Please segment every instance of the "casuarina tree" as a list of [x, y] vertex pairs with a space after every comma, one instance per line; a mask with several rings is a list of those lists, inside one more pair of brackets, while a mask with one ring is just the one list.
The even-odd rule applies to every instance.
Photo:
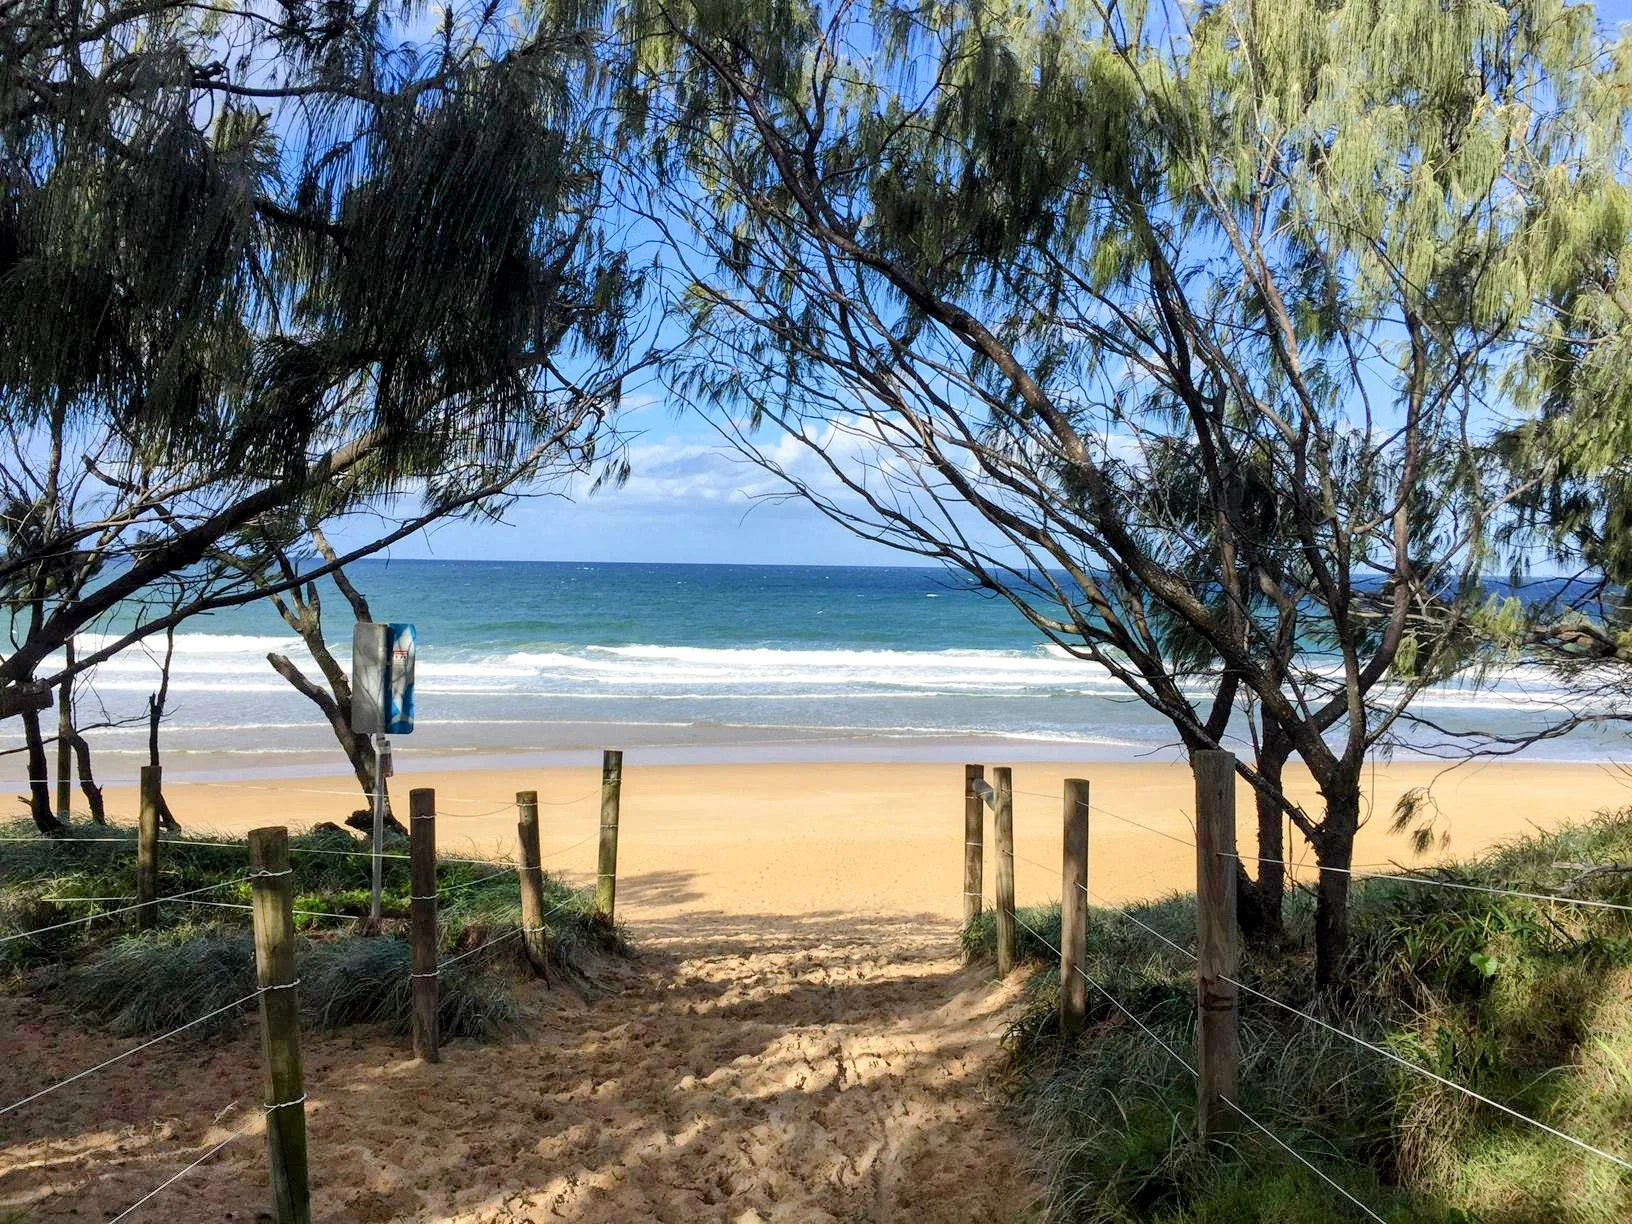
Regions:
[[[645, 140], [631, 165], [653, 223], [670, 238], [674, 304], [693, 341], [673, 385], [834, 519], [885, 543], [950, 564], [1011, 603], [1053, 642], [1109, 673], [1169, 720], [1186, 750], [1252, 743], [1239, 768], [1259, 798], [1267, 903], [1279, 907], [1282, 815], [1313, 845], [1320, 867], [1315, 939], [1319, 980], [1338, 982], [1346, 951], [1349, 875], [1368, 756], [1390, 745], [1415, 697], [1465, 657], [1498, 527], [1527, 489], [1482, 446], [1529, 366], [1555, 288], [1602, 229], [1625, 231], [1627, 197], [1616, 168], [1628, 102], [1626, 61], [1584, 5], [1532, 2], [1445, 5], [1437, 0], [1231, 0], [1195, 6], [782, 2], [642, 0], [631, 9], [627, 124]], [[1322, 802], [1296, 803], [1279, 777], [1293, 755], [1312, 775]]]
[[[286, 591], [449, 515], [499, 512], [508, 497], [606, 458], [605, 424], [629, 372], [640, 283], [607, 223], [601, 169], [605, 148], [594, 41], [572, 7], [307, 4], [205, 6], [160, 2], [0, 6], [0, 413], [7, 449], [0, 596], [13, 612], [0, 686], [57, 685], [124, 648], [202, 612], [265, 597], [279, 548], [304, 564], [269, 585]], [[291, 548], [314, 522], [346, 525], [334, 559]], [[65, 663], [64, 645], [92, 626], [103, 638]], [[53, 824], [43, 788], [34, 805], [42, 828]]]

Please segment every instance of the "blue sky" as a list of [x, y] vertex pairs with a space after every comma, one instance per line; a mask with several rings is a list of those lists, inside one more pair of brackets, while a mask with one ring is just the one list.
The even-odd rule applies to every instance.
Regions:
[[[706, 422], [655, 400], [634, 405], [623, 417], [620, 425], [629, 442], [633, 476], [626, 486], [577, 496], [532, 498], [513, 507], [503, 523], [451, 523], [398, 544], [389, 555], [402, 558], [491, 559], [841, 565], [920, 564], [924, 562], [853, 536], [801, 502], [769, 498], [775, 482], [728, 450]], [[1599, 0], [1600, 17], [1610, 25], [1632, 20], [1632, 0]]]
[[391, 557], [485, 559], [856, 565], [923, 563], [852, 536], [803, 503], [774, 497], [777, 482], [730, 451], [706, 422], [656, 401], [635, 406], [620, 421], [627, 440], [633, 475], [626, 485], [566, 498], [550, 496], [525, 499], [510, 510], [504, 523], [448, 523], [394, 547]]

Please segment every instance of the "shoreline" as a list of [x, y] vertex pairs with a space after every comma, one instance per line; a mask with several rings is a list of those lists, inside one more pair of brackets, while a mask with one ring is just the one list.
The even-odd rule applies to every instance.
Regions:
[[[962, 764], [913, 762], [665, 764], [633, 752], [624, 757], [618, 898], [619, 916], [635, 923], [695, 914], [912, 915], [956, 919], [962, 909]], [[1354, 865], [1417, 868], [1632, 804], [1632, 778], [1614, 766], [1534, 761], [1487, 761], [1451, 769], [1438, 762], [1396, 761], [1374, 765], [1366, 780], [1368, 819], [1357, 840]], [[1010, 756], [987, 759], [1014, 768], [1017, 897], [1023, 905], [1058, 899], [1063, 778], [1086, 777], [1091, 785], [1090, 884], [1098, 901], [1120, 902], [1193, 889], [1196, 872], [1189, 825], [1194, 783], [1186, 766], [1173, 762], [1022, 761]], [[495, 768], [490, 760], [462, 769], [428, 769], [401, 753], [392, 799], [400, 814], [412, 787], [437, 789], [439, 850], [449, 854], [508, 855], [515, 841], [515, 791], [538, 790], [545, 867], [577, 885], [593, 882], [600, 797], [600, 764]], [[258, 825], [336, 823], [365, 805], [359, 789], [336, 774], [253, 780], [167, 778], [166, 794], [187, 834], [242, 833]], [[1429, 785], [1450, 843], [1421, 858], [1411, 853], [1407, 835], [1387, 832], [1395, 803], [1406, 790]], [[106, 800], [114, 824], [133, 824], [137, 802], [134, 787], [108, 787]], [[1257, 853], [1250, 798], [1238, 787], [1238, 826], [1244, 854]], [[1288, 846], [1298, 879], [1311, 878], [1310, 853], [1300, 837]], [[985, 889], [989, 905], [996, 872], [988, 814]], [[1319, 800], [1306, 775], [1289, 783], [1300, 803]]]
[[[1043, 739], [1003, 735], [961, 736], [875, 735], [862, 736], [645, 743], [609, 734], [603, 742], [606, 748], [618, 747], [648, 766], [706, 768], [766, 765], [788, 767], [832, 765], [907, 766], [948, 765], [984, 760], [1013, 765], [1171, 765], [1183, 760], [1180, 746]], [[182, 784], [353, 778], [348, 762], [335, 744], [323, 747], [262, 750], [167, 749], [163, 756], [167, 783]], [[421, 752], [410, 735], [391, 737], [397, 765], [424, 774], [573, 769], [598, 766], [603, 746], [428, 747]], [[1632, 802], [1632, 744], [1624, 756], [1471, 755], [1441, 756], [1400, 747], [1372, 767], [1434, 767], [1449, 772], [1489, 768], [1585, 768], [1627, 771], [1628, 800]], [[97, 782], [109, 790], [134, 785], [147, 751], [101, 748], [96, 759], [113, 769], [99, 772]], [[1235, 745], [1232, 750], [1245, 756], [1250, 746]]]

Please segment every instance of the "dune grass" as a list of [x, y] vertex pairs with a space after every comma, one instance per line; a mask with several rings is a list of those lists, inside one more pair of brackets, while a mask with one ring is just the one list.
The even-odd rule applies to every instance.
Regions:
[[[1258, 990], [1611, 1153], [1632, 1158], [1632, 914], [1408, 883], [1368, 881], [1356, 884], [1349, 989], [1340, 999], [1320, 998], [1312, 991], [1312, 906], [1304, 893], [1292, 897], [1285, 945], [1244, 951], [1241, 979]], [[1632, 1219], [1632, 1174], [1258, 999], [1243, 998], [1240, 1103], [1250, 1114], [1390, 1223], [1605, 1224]], [[1315, 1224], [1368, 1218], [1307, 1168], [1246, 1125], [1231, 1142], [1204, 1146], [1193, 1137], [1194, 1078], [1091, 986], [1088, 1029], [1080, 1041], [1062, 1044], [1057, 1030], [1058, 974], [1043, 940], [1058, 946], [1058, 907], [1022, 911], [1021, 952], [1037, 959], [1024, 1010], [1007, 1035], [1016, 1071], [1016, 1101], [1045, 1163], [1052, 1213], [1059, 1219], [1173, 1224], [1253, 1220]], [[1086, 972], [1181, 1056], [1194, 1062], [1194, 964], [1113, 910], [1090, 910]], [[1632, 812], [1514, 844], [1473, 862], [1421, 874], [1441, 881], [1556, 893], [1579, 874], [1557, 863], [1632, 863]], [[1186, 948], [1195, 946], [1194, 898], [1177, 896], [1127, 907], [1126, 912]], [[1610, 872], [1581, 882], [1571, 895], [1632, 905], [1632, 873]], [[967, 952], [982, 956], [993, 946], [991, 915], [984, 915], [963, 932]]]
[[[160, 903], [156, 931], [136, 933], [131, 905], [136, 844], [128, 829], [76, 826], [65, 839], [39, 839], [25, 822], [0, 827], [0, 935], [0, 958], [0, 978], [67, 1006], [80, 1016], [122, 1035], [159, 1033], [244, 997], [256, 987], [247, 909], [249, 898], [247, 843], [217, 835], [166, 838], [161, 855], [160, 898], [210, 887], [193, 898]], [[320, 1030], [365, 1023], [392, 1032], [407, 1032], [410, 1024], [408, 924], [409, 874], [405, 859], [384, 860], [381, 929], [364, 935], [370, 895], [370, 863], [362, 842], [336, 826], [323, 826], [290, 840], [304, 1022]], [[443, 957], [493, 947], [446, 965], [441, 978], [442, 1032], [450, 1037], [490, 1038], [517, 1016], [510, 983], [526, 974], [516, 872], [505, 863], [442, 862], [437, 866]], [[603, 959], [628, 951], [622, 934], [594, 917], [590, 893], [573, 889], [546, 873], [543, 885], [554, 973], [592, 990]], [[224, 1031], [232, 1016], [199, 1027], [201, 1032]], [[97, 920], [26, 934], [95, 914]], [[406, 842], [393, 839], [386, 852], [406, 855]]]

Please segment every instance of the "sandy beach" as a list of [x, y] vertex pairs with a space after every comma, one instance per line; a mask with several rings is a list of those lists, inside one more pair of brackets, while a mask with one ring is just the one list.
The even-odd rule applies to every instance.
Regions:
[[[518, 983], [525, 1030], [500, 1044], [449, 1043], [439, 1067], [416, 1062], [403, 1041], [353, 1032], [305, 1038], [314, 1218], [337, 1222], [718, 1221], [722, 1224], [847, 1221], [1011, 1224], [1038, 1219], [1039, 1190], [1017, 1128], [1004, 1115], [1002, 1033], [1023, 981], [959, 962], [955, 942], [961, 888], [962, 768], [944, 764], [647, 766], [625, 759], [618, 908], [637, 950], [594, 997]], [[229, 1141], [130, 1219], [257, 1220], [267, 1205], [255, 1023], [246, 1019], [228, 1043], [170, 1040], [0, 1120], [0, 1205], [38, 1222], [110, 1218], [222, 1142]], [[1119, 900], [1191, 887], [1189, 774], [1174, 764], [1016, 764], [1017, 892], [1024, 903], [1057, 897], [1061, 778], [1086, 774], [1093, 788], [1090, 880], [1097, 898]], [[1442, 773], [1438, 765], [1405, 762], [1377, 770], [1357, 863], [1415, 862], [1385, 825], [1400, 792], [1431, 782], [1457, 854], [1627, 802], [1624, 778], [1604, 767], [1507, 763]], [[421, 784], [437, 788], [442, 848], [507, 854], [514, 840], [514, 791], [540, 790], [548, 868], [585, 883], [593, 873], [599, 770], [455, 770], [398, 776], [395, 794]], [[175, 784], [169, 798], [190, 833], [343, 819], [357, 804], [341, 778], [316, 777], [273, 783]], [[11, 1100], [126, 1048], [19, 994], [1, 997], [0, 1099]], [[113, 791], [114, 814], [133, 811], [134, 795]]]
[[[644, 765], [632, 754], [624, 763], [618, 892], [620, 913], [632, 922], [692, 915], [926, 915], [955, 920], [960, 912], [962, 880], [962, 768], [947, 764]], [[1377, 765], [1368, 782], [1369, 819], [1358, 840], [1355, 864], [1416, 864], [1477, 851], [1542, 828], [1632, 803], [1632, 778], [1612, 766], [1542, 762], [1494, 762], [1448, 769], [1438, 762], [1406, 761]], [[1015, 762], [1014, 768], [1017, 897], [1024, 903], [1058, 899], [1062, 780], [1084, 776], [1091, 784], [1090, 883], [1097, 895], [1114, 902], [1194, 888], [1194, 860], [1174, 838], [1189, 842], [1194, 787], [1187, 767], [1174, 763]], [[582, 883], [593, 875], [600, 781], [598, 768], [403, 771], [393, 781], [393, 795], [404, 808], [408, 789], [424, 785], [438, 792], [438, 843], [444, 850], [509, 855], [515, 839], [515, 792], [537, 789], [547, 868]], [[346, 779], [332, 776], [242, 783], [180, 783], [166, 788], [170, 803], [189, 832], [212, 828], [238, 833], [259, 825], [340, 822], [363, 802]], [[1412, 855], [1406, 837], [1387, 832], [1396, 801], [1408, 790], [1430, 785], [1450, 847], [1421, 860]], [[116, 819], [135, 812], [134, 791], [109, 789], [109, 806]], [[1238, 825], [1244, 839], [1253, 837], [1248, 796], [1241, 788]], [[1302, 842], [1292, 844], [1293, 861], [1313, 862]], [[1311, 804], [1319, 800], [1307, 779], [1297, 792]]]

